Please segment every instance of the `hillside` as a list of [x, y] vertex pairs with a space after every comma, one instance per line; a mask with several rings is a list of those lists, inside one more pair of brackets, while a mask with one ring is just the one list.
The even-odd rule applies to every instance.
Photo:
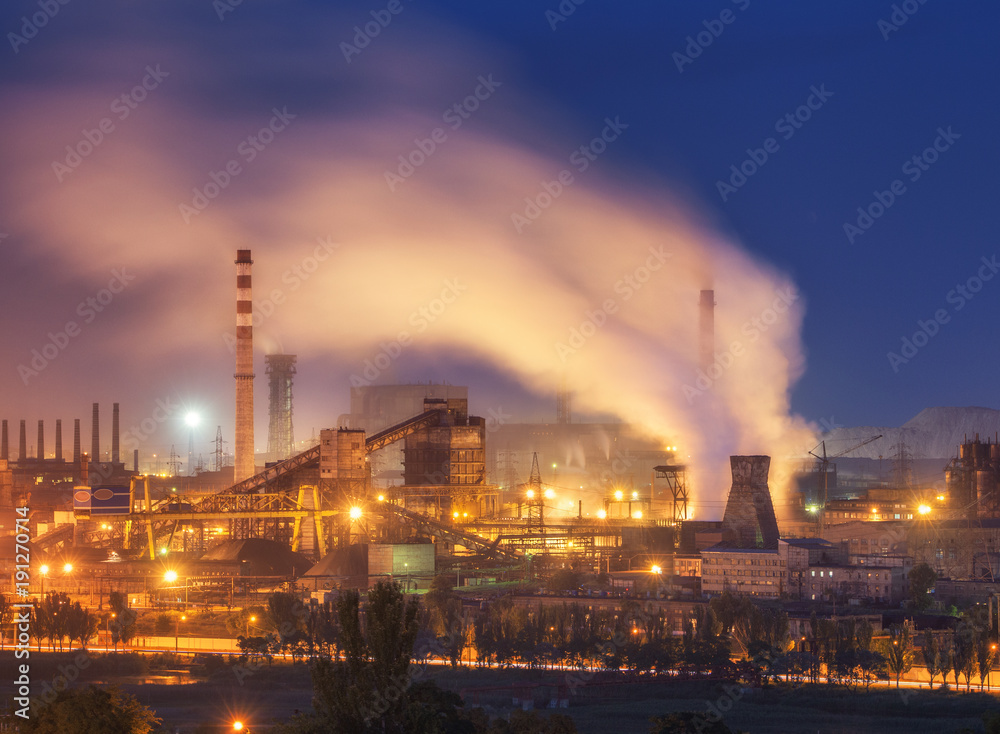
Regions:
[[942, 459], [946, 460], [957, 455], [959, 444], [967, 438], [972, 439], [977, 433], [983, 441], [988, 438], [995, 441], [1000, 431], [1000, 410], [980, 407], [933, 407], [925, 409], [900, 427], [874, 426], [861, 426], [837, 428], [821, 436], [827, 443], [827, 451], [832, 454], [874, 435], [882, 434], [882, 438], [850, 453], [850, 457], [876, 459], [880, 457], [891, 458], [896, 452], [895, 446], [902, 441], [906, 444], [913, 458]]

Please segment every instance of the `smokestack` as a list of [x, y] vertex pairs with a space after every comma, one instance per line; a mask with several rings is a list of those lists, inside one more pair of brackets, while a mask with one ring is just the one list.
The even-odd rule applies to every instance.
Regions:
[[112, 434], [112, 456], [111, 460], [113, 464], [119, 464], [119, 457], [119, 403], [113, 403]]
[[20, 422], [19, 445], [19, 461], [24, 462], [27, 457], [26, 430], [26, 422], [23, 418]]
[[74, 464], [79, 464], [81, 457], [81, 428], [80, 419], [74, 419], [74, 437], [73, 460]]
[[92, 420], [92, 449], [90, 457], [92, 461], [100, 461], [100, 449], [99, 445], [100, 441], [99, 434], [99, 403], [93, 403]]
[[0, 436], [0, 460], [9, 460], [9, 446], [8, 427], [8, 423], [5, 418], [2, 422], [2, 436]]
[[139, 450], [134, 448], [133, 455], [133, 473], [138, 474], [139, 472]]
[[62, 443], [62, 424], [61, 419], [56, 419], [55, 450], [55, 460], [59, 462], [63, 462]]
[[700, 323], [699, 366], [706, 374], [715, 359], [714, 336], [714, 290], [700, 290]]
[[44, 441], [44, 427], [43, 420], [38, 420], [38, 429], [36, 460], [41, 461], [45, 460]]
[[81, 454], [79, 465], [80, 477], [80, 481], [81, 485], [89, 485], [89, 456], [86, 454]]
[[238, 483], [254, 475], [254, 467], [253, 360], [251, 272], [252, 261], [250, 250], [238, 250], [235, 263], [237, 272], [236, 333], [236, 426], [234, 482]]

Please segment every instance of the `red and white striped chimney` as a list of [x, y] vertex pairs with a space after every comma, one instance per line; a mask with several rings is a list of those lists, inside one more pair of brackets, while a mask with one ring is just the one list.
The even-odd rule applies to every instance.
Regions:
[[237, 272], [236, 333], [236, 426], [234, 482], [238, 483], [252, 476], [255, 468], [254, 457], [253, 362], [251, 270], [252, 262], [250, 250], [238, 250], [235, 263]]

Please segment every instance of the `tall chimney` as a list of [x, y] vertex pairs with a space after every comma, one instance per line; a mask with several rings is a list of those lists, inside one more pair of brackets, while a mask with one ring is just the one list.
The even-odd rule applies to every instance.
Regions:
[[700, 290], [700, 332], [699, 355], [699, 367], [706, 372], [715, 360], [714, 333], [714, 309], [715, 305], [714, 290]]
[[0, 460], [9, 460], [9, 446], [8, 427], [8, 423], [6, 419], [2, 419], [2, 436], [0, 436]]
[[133, 450], [133, 472], [138, 475], [139, 472], [139, 452], [138, 448]]
[[252, 262], [250, 250], [238, 250], [235, 263], [237, 272], [236, 335], [236, 429], [234, 482], [238, 483], [253, 475], [255, 466], [254, 458], [253, 369], [251, 270]]
[[36, 460], [41, 461], [45, 460], [44, 441], [44, 427], [43, 420], [38, 420], [38, 429]]
[[74, 437], [73, 460], [74, 464], [79, 464], [81, 457], [81, 428], [80, 419], [76, 418], [74, 421]]
[[100, 462], [100, 455], [99, 420], [99, 403], [93, 403], [92, 420], [92, 450], [90, 455], [91, 461]]
[[111, 461], [115, 464], [119, 463], [119, 403], [113, 403], [112, 434], [112, 456]]
[[63, 462], [62, 443], [62, 424], [61, 419], [56, 419], [55, 448], [55, 460], [59, 462]]
[[19, 447], [19, 461], [24, 462], [27, 457], [26, 428], [26, 422], [23, 418], [20, 422]]

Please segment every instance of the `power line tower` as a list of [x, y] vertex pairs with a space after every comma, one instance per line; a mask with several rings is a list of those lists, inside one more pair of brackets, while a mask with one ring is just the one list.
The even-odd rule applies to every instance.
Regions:
[[171, 446], [170, 458], [168, 464], [168, 470], [172, 476], [176, 476], [179, 472], [180, 461], [174, 445]]
[[528, 518], [528, 527], [544, 530], [544, 500], [538, 461], [536, 451], [533, 455], [530, 474], [525, 492], [527, 500]]
[[226, 456], [224, 447], [227, 442], [223, 440], [221, 425], [219, 425], [214, 443], [215, 447], [213, 454], [214, 458], [214, 471], [221, 471], [226, 464]]

